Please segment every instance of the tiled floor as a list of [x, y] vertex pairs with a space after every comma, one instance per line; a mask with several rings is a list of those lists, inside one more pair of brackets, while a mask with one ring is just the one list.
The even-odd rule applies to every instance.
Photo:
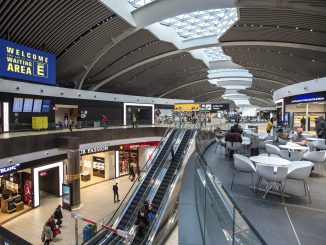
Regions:
[[[92, 220], [99, 221], [105, 216], [112, 215], [118, 206], [120, 204], [113, 202], [112, 186], [115, 182], [119, 182], [119, 189], [120, 199], [121, 201], [129, 189], [132, 183], [126, 176], [121, 178], [107, 181], [82, 189], [81, 190], [81, 198], [82, 203], [81, 208], [75, 211], [74, 212]], [[33, 244], [42, 244], [40, 239], [43, 226], [49, 217], [54, 211], [57, 205], [61, 203], [61, 198], [49, 196], [41, 200], [41, 206], [26, 213], [3, 225], [7, 229]], [[62, 234], [55, 238], [51, 244], [74, 245], [75, 243], [74, 220], [69, 211], [63, 210], [63, 226], [61, 229]], [[79, 233], [82, 233], [82, 229], [83, 223], [80, 222], [79, 229]]]
[[251, 179], [250, 175], [243, 173], [237, 174], [232, 192], [230, 189], [233, 173], [233, 162], [225, 159], [224, 150], [221, 155], [220, 146], [216, 152], [214, 143], [205, 153], [205, 157], [213, 173], [219, 178], [226, 189], [231, 195], [239, 207], [268, 244], [291, 244], [307, 245], [312, 244], [316, 245], [321, 244], [326, 244], [325, 228], [326, 224], [326, 171], [323, 171], [321, 178], [314, 177], [310, 177], [308, 181], [310, 188], [312, 203], [309, 203], [308, 199], [304, 194], [303, 183], [298, 181], [292, 180], [287, 180], [285, 191], [291, 196], [285, 199], [285, 206], [282, 205], [280, 196], [269, 194], [264, 201], [262, 192], [256, 195], [249, 187], [251, 184]]
[[165, 245], [174, 245], [178, 244], [178, 226], [176, 226], [176, 227], [172, 232], [170, 235], [170, 236], [165, 243]]

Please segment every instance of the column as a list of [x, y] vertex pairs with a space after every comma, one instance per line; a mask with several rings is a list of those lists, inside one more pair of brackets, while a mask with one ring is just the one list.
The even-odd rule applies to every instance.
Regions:
[[79, 138], [77, 137], [61, 137], [57, 139], [57, 146], [59, 149], [66, 150], [67, 152], [67, 174], [66, 172], [67, 183], [72, 185], [72, 189], [71, 192], [72, 196], [72, 200], [71, 207], [74, 208], [79, 207], [80, 203], [81, 203], [80, 196], [80, 163]]
[[309, 103], [307, 103], [306, 106], [306, 131], [310, 130], [308, 129], [309, 117]]

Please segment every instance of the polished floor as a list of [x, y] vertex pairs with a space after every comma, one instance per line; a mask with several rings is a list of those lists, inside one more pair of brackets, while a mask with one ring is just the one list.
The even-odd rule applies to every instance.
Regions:
[[178, 244], [178, 226], [176, 226], [165, 243], [165, 245], [174, 245]]
[[293, 245], [299, 244], [300, 245], [318, 245], [326, 244], [326, 238], [325, 234], [326, 228], [326, 171], [323, 169], [321, 178], [315, 177], [311, 177], [308, 181], [310, 188], [312, 203], [309, 203], [308, 199], [304, 194], [303, 182], [292, 180], [287, 180], [285, 191], [291, 196], [285, 199], [285, 206], [282, 205], [280, 196], [269, 194], [265, 200], [262, 198], [263, 192], [256, 194], [249, 187], [251, 184], [251, 178], [250, 174], [241, 173], [237, 174], [232, 192], [230, 188], [233, 174], [233, 162], [225, 158], [224, 153], [219, 146], [215, 153], [215, 143], [205, 152], [205, 157], [214, 175], [218, 177], [226, 189], [231, 195], [241, 210], [265, 240], [267, 244], [276, 245], [286, 244]]
[[[119, 203], [114, 203], [113, 199], [112, 186], [115, 182], [118, 182], [120, 197], [121, 201], [129, 189], [132, 183], [126, 176], [118, 179], [106, 181], [86, 188], [81, 189], [81, 198], [82, 204], [80, 209], [73, 211], [73, 212], [81, 215], [86, 218], [97, 221], [101, 221], [103, 217], [111, 217], [112, 215], [119, 205]], [[34, 209], [2, 225], [7, 229], [21, 237], [27, 241], [35, 245], [42, 244], [41, 239], [41, 234], [44, 224], [54, 211], [58, 204], [61, 204], [61, 198], [47, 195], [47, 196], [40, 200], [40, 207]], [[63, 225], [61, 229], [62, 234], [58, 235], [50, 244], [75, 245], [75, 231], [74, 229], [75, 225], [74, 220], [71, 216], [71, 212], [63, 210]], [[82, 237], [82, 229], [85, 223], [79, 221], [79, 237]], [[81, 238], [78, 243], [81, 244]]]

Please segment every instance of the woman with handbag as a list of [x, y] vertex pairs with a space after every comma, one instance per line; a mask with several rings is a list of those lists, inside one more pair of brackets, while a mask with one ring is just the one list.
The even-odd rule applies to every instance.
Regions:
[[41, 238], [42, 242], [44, 242], [44, 245], [49, 245], [51, 240], [52, 240], [53, 234], [50, 226], [48, 222], [44, 225]]

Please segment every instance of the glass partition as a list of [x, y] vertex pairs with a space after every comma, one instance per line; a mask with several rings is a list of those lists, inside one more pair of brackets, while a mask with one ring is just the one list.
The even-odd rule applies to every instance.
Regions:
[[217, 240], [220, 244], [267, 244], [246, 218], [229, 195], [218, 178], [212, 175], [208, 165], [203, 156], [203, 154], [207, 147], [215, 141], [215, 136], [213, 128], [205, 128], [198, 130], [196, 140], [196, 151], [197, 155], [195, 181], [195, 191], [198, 217], [200, 225], [200, 229], [202, 236], [203, 244], [216, 244]]

